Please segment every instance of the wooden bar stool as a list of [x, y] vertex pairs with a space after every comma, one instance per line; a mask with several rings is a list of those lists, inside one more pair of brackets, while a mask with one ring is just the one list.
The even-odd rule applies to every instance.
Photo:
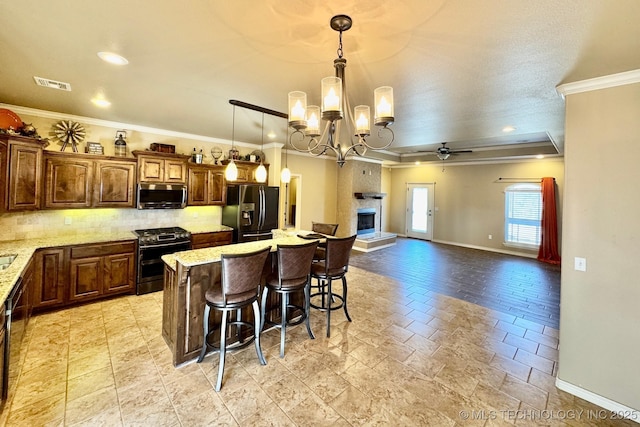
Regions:
[[[296, 325], [304, 321], [310, 338], [315, 339], [310, 326], [309, 312], [310, 302], [310, 269], [318, 243], [316, 240], [302, 245], [277, 245], [277, 273], [273, 273], [268, 276], [262, 296], [262, 328], [266, 322], [281, 328], [280, 358], [284, 358], [286, 327]], [[269, 291], [275, 292], [281, 296], [281, 319], [279, 324], [266, 320], [266, 312], [267, 298]], [[290, 294], [304, 291], [304, 308], [290, 304]], [[296, 309], [301, 309], [303, 313], [298, 321], [292, 322], [288, 320], [288, 309]]]
[[[204, 313], [204, 340], [202, 349], [197, 362], [201, 363], [209, 349], [215, 349], [220, 351], [219, 368], [215, 391], [220, 391], [222, 383], [226, 351], [243, 348], [254, 341], [258, 359], [262, 365], [267, 365], [260, 346], [260, 312], [258, 304], [261, 277], [266, 260], [271, 248], [267, 247], [261, 250], [249, 253], [228, 255], [224, 254], [221, 257], [221, 287], [213, 286], [205, 292], [206, 303]], [[209, 332], [209, 318], [211, 309], [222, 311], [222, 319], [220, 329], [220, 343], [217, 347], [209, 342], [209, 338], [214, 331]], [[228, 325], [238, 325], [238, 335], [242, 334], [240, 329], [243, 325], [253, 331], [253, 338], [245, 342], [239, 335], [239, 342], [226, 346], [227, 330]], [[253, 307], [254, 324], [241, 320], [242, 308], [250, 305]], [[228, 315], [230, 311], [237, 311], [236, 320], [228, 321]]]
[[[321, 297], [321, 304], [310, 304], [312, 308], [327, 312], [327, 337], [330, 337], [330, 325], [331, 311], [337, 310], [343, 308], [348, 321], [351, 322], [347, 307], [347, 282], [345, 276], [348, 270], [349, 261], [351, 250], [356, 239], [356, 235], [344, 238], [328, 238], [326, 244], [326, 258], [321, 261], [313, 263], [311, 267], [311, 277], [316, 279], [318, 292], [311, 294], [311, 298], [316, 297]], [[342, 295], [337, 295], [333, 293], [332, 286], [332, 280], [342, 279]]]

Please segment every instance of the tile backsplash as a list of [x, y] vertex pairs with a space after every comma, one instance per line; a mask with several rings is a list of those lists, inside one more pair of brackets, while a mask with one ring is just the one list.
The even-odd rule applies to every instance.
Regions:
[[137, 229], [178, 226], [187, 227], [192, 226], [200, 228], [208, 226], [221, 224], [221, 208], [217, 206], [207, 206], [205, 207], [188, 207], [184, 209], [156, 210], [116, 209], [85, 209], [49, 210], [9, 213], [0, 213], [0, 241], [7, 241], [75, 234], [85, 234], [94, 232], [125, 231], [131, 231]]

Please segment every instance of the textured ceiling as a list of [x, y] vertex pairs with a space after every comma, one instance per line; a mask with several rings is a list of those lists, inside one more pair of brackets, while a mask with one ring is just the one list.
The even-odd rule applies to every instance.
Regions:
[[[564, 133], [564, 102], [554, 89], [559, 84], [640, 68], [640, 3], [636, 0], [537, 0], [459, 0], [351, 1], [255, 0], [175, 2], [170, 0], [138, 1], [1, 0], [0, 32], [0, 102], [39, 109], [231, 140], [232, 108], [228, 101], [235, 99], [286, 113], [288, 91], [305, 90], [311, 103], [319, 103], [320, 78], [333, 74], [332, 61], [336, 57], [337, 33], [328, 27], [331, 16], [342, 13], [353, 17], [353, 28], [344, 34], [344, 55], [348, 62], [346, 76], [351, 105], [373, 104], [373, 88], [384, 85], [393, 86], [395, 99], [395, 141], [385, 158], [400, 161], [399, 153], [436, 149], [444, 140], [453, 149], [473, 148], [481, 158], [491, 157], [485, 151], [504, 145], [509, 154], [521, 146], [554, 152], [552, 140], [562, 152]], [[236, 111], [236, 139], [260, 144], [262, 115], [251, 110]], [[33, 75], [71, 83], [71, 93], [35, 86]], [[118, 67], [103, 63], [95, 53], [110, 50], [128, 57], [129, 65]], [[281, 143], [286, 139], [285, 119], [266, 117], [265, 133], [273, 129]], [[96, 108], [89, 100], [100, 92], [113, 104], [107, 109]], [[413, 154], [403, 155], [404, 162], [430, 156]], [[517, 129], [507, 136], [501, 129], [509, 124]]]

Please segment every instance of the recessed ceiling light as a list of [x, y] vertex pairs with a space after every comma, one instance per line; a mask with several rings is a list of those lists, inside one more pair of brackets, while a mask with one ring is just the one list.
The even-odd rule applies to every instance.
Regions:
[[103, 98], [99, 97], [96, 97], [91, 99], [91, 102], [95, 105], [101, 108], [106, 108], [110, 106], [111, 104], [111, 102]]
[[422, 163], [419, 161], [415, 161], [415, 165], [419, 165]]
[[512, 126], [508, 125], [510, 126], [507, 126], [503, 127], [502, 131], [506, 133], [512, 132], [517, 129], [516, 128]]
[[111, 64], [118, 65], [124, 65], [128, 64], [128, 60], [122, 56], [111, 52], [98, 52], [97, 54], [102, 60]]
[[545, 156], [541, 154], [540, 154], [535, 157], [538, 159], [544, 159]]

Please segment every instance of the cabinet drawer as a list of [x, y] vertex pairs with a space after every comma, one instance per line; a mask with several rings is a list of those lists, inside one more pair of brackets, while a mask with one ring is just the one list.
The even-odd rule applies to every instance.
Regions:
[[101, 245], [75, 246], [71, 248], [71, 259], [110, 255], [124, 253], [135, 253], [135, 241], [124, 241], [122, 242], [112, 243]]
[[192, 245], [193, 249], [230, 244], [232, 243], [232, 231], [221, 231], [223, 232], [202, 233], [192, 234]]

